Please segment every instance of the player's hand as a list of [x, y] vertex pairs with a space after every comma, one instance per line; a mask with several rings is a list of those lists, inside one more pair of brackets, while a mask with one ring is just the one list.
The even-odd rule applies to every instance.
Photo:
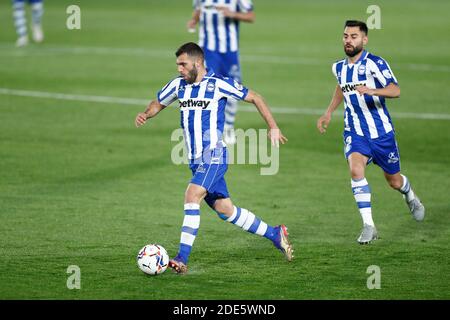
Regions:
[[281, 130], [277, 128], [275, 128], [269, 130], [268, 136], [270, 139], [273, 147], [274, 146], [279, 147], [279, 143], [280, 141], [283, 145], [284, 144], [289, 140], [281, 133]]
[[374, 89], [371, 89], [365, 86], [357, 86], [356, 89], [360, 95], [364, 95], [365, 94], [370, 96], [374, 95]]
[[190, 19], [187, 23], [187, 30], [190, 32], [195, 32], [196, 25], [197, 23], [195, 19]]
[[320, 117], [317, 121], [317, 127], [319, 131], [321, 134], [325, 133], [329, 124], [331, 120], [331, 115], [327, 113], [326, 113]]
[[224, 6], [216, 6], [216, 9], [223, 14], [224, 17], [233, 18], [234, 18], [235, 13], [229, 10], [228, 7]]
[[144, 113], [138, 113], [137, 117], [136, 115], [135, 123], [136, 127], [139, 127], [145, 124], [147, 120], [147, 115]]

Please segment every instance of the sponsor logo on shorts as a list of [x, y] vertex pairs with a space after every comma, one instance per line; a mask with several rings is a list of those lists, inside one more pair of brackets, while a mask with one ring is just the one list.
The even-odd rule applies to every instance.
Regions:
[[390, 152], [388, 156], [389, 160], [388, 158], [388, 163], [397, 163], [399, 160], [398, 156], [396, 156], [395, 152]]

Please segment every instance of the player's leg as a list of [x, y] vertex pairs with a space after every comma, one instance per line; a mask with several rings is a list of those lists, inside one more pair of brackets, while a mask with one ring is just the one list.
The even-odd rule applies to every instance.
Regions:
[[28, 44], [27, 26], [26, 21], [25, 4], [25, 0], [13, 0], [13, 12], [14, 24], [16, 29], [17, 37], [16, 46], [20, 47]]
[[400, 157], [398, 147], [394, 134], [392, 132], [377, 140], [374, 147], [374, 160], [376, 164], [380, 166], [383, 170], [385, 178], [389, 185], [394, 189], [400, 192], [403, 196], [415, 221], [421, 221], [424, 219], [425, 209], [420, 200], [412, 189], [408, 178], [400, 173]]
[[[228, 99], [225, 111], [224, 137], [225, 143], [230, 144], [236, 144], [236, 138], [234, 130], [234, 126], [237, 112], [238, 108], [238, 104], [237, 100], [233, 99]], [[241, 73], [240, 68], [239, 57], [238, 52], [232, 52], [224, 54], [222, 60], [224, 64], [225, 71], [224, 75], [231, 78], [240, 83], [241, 81]]]
[[425, 214], [425, 208], [418, 197], [414, 192], [412, 188], [408, 178], [402, 174], [398, 173], [392, 175], [385, 172], [384, 171], [384, 175], [387, 181], [392, 188], [398, 191], [402, 194], [409, 209], [413, 217], [416, 221], [423, 221]]
[[42, 18], [44, 10], [43, 4], [43, 0], [30, 0], [32, 12], [32, 28], [33, 40], [38, 43], [43, 41], [44, 37], [43, 31], [42, 28]]
[[185, 215], [181, 235], [179, 252], [175, 258], [169, 261], [169, 266], [178, 273], [187, 273], [187, 264], [192, 247], [200, 225], [200, 204], [207, 194], [212, 185], [225, 174], [227, 167], [226, 158], [227, 160], [226, 148], [217, 148], [211, 151], [207, 151], [200, 159], [196, 159], [190, 166], [193, 176], [189, 185], [185, 193], [184, 211]]
[[206, 189], [202, 186], [196, 184], [190, 183], [185, 193], [184, 210], [184, 218], [181, 233], [179, 249], [178, 253], [175, 258], [169, 261], [169, 266], [178, 273], [186, 273], [188, 260], [191, 253], [193, 244], [197, 235], [200, 223], [200, 203], [206, 195], [207, 193]]
[[351, 185], [354, 197], [362, 219], [363, 225], [363, 229], [357, 240], [360, 244], [366, 244], [377, 238], [377, 231], [372, 217], [371, 200], [371, 192], [369, 184], [365, 176], [365, 169], [367, 165], [371, 160], [370, 158], [371, 152], [367, 142], [364, 137], [360, 137], [356, 135], [348, 134], [344, 137], [345, 141], [345, 153], [348, 162], [351, 178]]
[[[288, 261], [293, 260], [293, 248], [289, 241], [287, 229], [285, 225], [273, 226], [269, 225], [263, 221], [253, 213], [247, 209], [238, 207], [233, 204], [230, 198], [225, 198], [213, 199], [213, 193], [210, 193], [205, 199], [210, 206], [215, 210], [221, 219], [237, 226], [250, 233], [264, 237], [272, 241], [277, 248], [283, 253]], [[226, 184], [224, 179], [223, 182], [219, 182], [219, 184]]]

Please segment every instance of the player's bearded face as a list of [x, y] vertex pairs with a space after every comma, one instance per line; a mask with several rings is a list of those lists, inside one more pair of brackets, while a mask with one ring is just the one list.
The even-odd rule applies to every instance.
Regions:
[[362, 41], [358, 44], [356, 44], [344, 43], [344, 49], [347, 56], [352, 57], [353, 57], [360, 53], [363, 49], [363, 45]]
[[198, 74], [198, 70], [195, 65], [196, 64], [193, 64], [192, 69], [188, 71], [187, 76], [186, 74], [185, 80], [190, 84], [194, 83], [196, 80]]

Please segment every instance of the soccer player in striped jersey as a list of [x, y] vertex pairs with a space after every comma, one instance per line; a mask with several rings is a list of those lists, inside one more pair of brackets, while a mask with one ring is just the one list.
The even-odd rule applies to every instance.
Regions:
[[288, 261], [292, 260], [293, 252], [285, 225], [272, 226], [267, 224], [248, 210], [237, 206], [231, 201], [224, 176], [227, 170], [227, 150], [222, 138], [225, 122], [225, 109], [227, 100], [232, 98], [249, 102], [254, 104], [268, 125], [270, 142], [278, 147], [280, 142], [284, 144], [287, 140], [280, 131], [267, 105], [261, 96], [232, 79], [216, 75], [213, 70], [205, 68], [203, 50], [196, 44], [191, 42], [183, 45], [176, 52], [178, 71], [180, 76], [172, 80], [159, 91], [156, 100], [152, 101], [144, 112], [137, 115], [135, 121], [137, 128], [155, 116], [162, 110], [178, 99], [180, 112], [180, 122], [184, 132], [184, 137], [188, 152], [189, 166], [193, 176], [185, 192], [184, 211], [184, 217], [178, 254], [168, 265], [178, 273], [186, 273], [189, 256], [200, 225], [200, 204], [203, 199], [218, 215], [222, 219], [236, 225], [246, 231], [269, 239], [284, 254]]
[[[13, 14], [16, 31], [18, 37], [16, 42], [16, 46], [19, 47], [26, 46], [28, 43], [28, 36], [26, 18], [25, 4], [26, 0], [13, 0]], [[43, 0], [27, 0], [31, 6], [32, 20], [32, 30], [33, 40], [38, 43], [42, 42], [44, 38], [41, 21], [42, 21], [43, 10]]]
[[[187, 25], [189, 30], [194, 30], [197, 23], [199, 24], [199, 45], [203, 49], [205, 56], [206, 67], [214, 70], [216, 74], [231, 78], [242, 83], [241, 76], [239, 54], [239, 22], [253, 22], [255, 17], [251, 0], [193, 0], [193, 4], [194, 10], [192, 16]], [[234, 130], [234, 125], [237, 108], [237, 101], [234, 99], [228, 99], [227, 106], [225, 113], [224, 139], [227, 144], [234, 144], [236, 141]]]
[[320, 132], [324, 133], [331, 119], [331, 115], [343, 101], [345, 106], [344, 121], [344, 151], [350, 169], [352, 190], [363, 221], [363, 229], [357, 241], [362, 244], [366, 244], [378, 238], [377, 231], [372, 216], [370, 187], [365, 177], [365, 168], [372, 161], [384, 171], [385, 178], [391, 187], [403, 194], [413, 218], [417, 221], [423, 221], [425, 213], [425, 209], [418, 197], [413, 191], [408, 178], [400, 173], [400, 157], [392, 121], [386, 106], [386, 98], [396, 98], [400, 96], [400, 90], [397, 80], [387, 62], [382, 58], [367, 52], [364, 48], [368, 41], [368, 28], [364, 22], [350, 20], [345, 23], [343, 39], [344, 51], [348, 57], [333, 64], [332, 71], [338, 82], [333, 97], [327, 110], [317, 121], [317, 126]]

